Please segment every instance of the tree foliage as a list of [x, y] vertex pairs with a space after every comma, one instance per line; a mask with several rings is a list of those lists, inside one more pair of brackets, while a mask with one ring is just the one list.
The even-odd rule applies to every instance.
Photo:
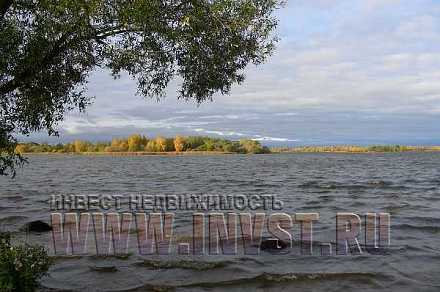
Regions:
[[268, 148], [263, 146], [257, 141], [243, 139], [239, 141], [231, 141], [231, 140], [199, 136], [189, 136], [187, 137], [178, 135], [174, 138], [166, 138], [161, 136], [148, 140], [146, 137], [139, 134], [134, 134], [126, 138], [113, 138], [111, 142], [101, 142], [93, 143], [88, 141], [76, 140], [72, 143], [60, 144], [52, 145], [46, 144], [26, 143], [18, 144], [15, 151], [22, 154], [29, 153], [67, 153], [106, 152], [173, 152], [196, 151], [209, 151], [238, 153], [249, 153], [258, 154], [270, 152]]
[[38, 280], [46, 274], [51, 264], [51, 261], [44, 247], [27, 245], [17, 246], [12, 245], [10, 235], [6, 233], [2, 233], [0, 236], [0, 291], [7, 292], [21, 291], [26, 292], [30, 292], [35, 291], [39, 284]]
[[138, 134], [134, 134], [130, 136], [129, 136], [127, 140], [128, 147], [128, 151], [131, 152], [135, 152], [144, 150], [144, 148], [148, 142], [148, 139], [144, 136], [142, 136]]
[[241, 139], [239, 143], [240, 147], [244, 150], [245, 153], [249, 153], [258, 154], [266, 153], [268, 152], [267, 148], [263, 147], [261, 147], [261, 144], [257, 141], [245, 139]]
[[176, 152], [181, 152], [186, 150], [187, 148], [186, 141], [184, 137], [177, 135], [174, 139], [174, 147]]
[[137, 79], [138, 93], [147, 97], [162, 97], [169, 82], [177, 76], [181, 82], [178, 92], [179, 98], [201, 102], [212, 97], [216, 93], [227, 94], [233, 84], [240, 83], [245, 79], [243, 71], [248, 64], [260, 64], [271, 54], [276, 40], [272, 34], [277, 22], [272, 13], [281, 3], [276, 0], [61, 0], [2, 0], [0, 7], [0, 174], [6, 174], [17, 157], [11, 149], [15, 148], [16, 141], [11, 133], [28, 134], [32, 132], [46, 130], [49, 135], [57, 135], [56, 127], [66, 112], [75, 109], [84, 110], [91, 100], [86, 93], [87, 76], [98, 67], [109, 69], [116, 79], [123, 71]]

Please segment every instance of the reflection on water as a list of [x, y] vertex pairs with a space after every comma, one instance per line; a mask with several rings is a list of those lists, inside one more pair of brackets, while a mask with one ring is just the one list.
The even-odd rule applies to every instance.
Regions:
[[[239, 291], [243, 289], [269, 291], [288, 291], [309, 289], [313, 291], [367, 290], [406, 291], [440, 291], [440, 175], [440, 153], [390, 153], [386, 154], [310, 154], [201, 156], [149, 157], [31, 156], [29, 165], [13, 180], [0, 177], [0, 224], [3, 229], [15, 231], [19, 238], [21, 227], [31, 220], [49, 220], [48, 197], [55, 194], [108, 194], [129, 195], [137, 193], [150, 194], [218, 194], [235, 195], [274, 194], [284, 202], [283, 213], [320, 212], [320, 220], [315, 225], [315, 240], [325, 242], [334, 241], [335, 216], [337, 212], [353, 212], [361, 215], [370, 212], [387, 212], [391, 214], [391, 248], [386, 255], [328, 256], [302, 256], [297, 253], [279, 255], [263, 251], [260, 256], [139, 256], [135, 254], [121, 258], [78, 257], [58, 259], [43, 282], [44, 289], [62, 289], [78, 291], [143, 291], [155, 289], [186, 291]], [[190, 212], [177, 213], [176, 230], [184, 238], [191, 227]], [[44, 244], [49, 244], [49, 234], [32, 235], [31, 240]], [[293, 237], [299, 237], [298, 229], [293, 229]]]

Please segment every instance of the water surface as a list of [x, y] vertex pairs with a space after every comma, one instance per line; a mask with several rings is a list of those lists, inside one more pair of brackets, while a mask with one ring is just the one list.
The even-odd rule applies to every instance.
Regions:
[[[184, 291], [240, 291], [244, 289], [266, 291], [288, 291], [309, 289], [313, 291], [367, 290], [401, 291], [440, 291], [440, 153], [338, 154], [299, 154], [249, 155], [112, 157], [108, 156], [31, 156], [29, 165], [19, 172], [15, 180], [0, 178], [0, 224], [3, 229], [17, 232], [17, 237], [24, 236], [20, 229], [27, 222], [38, 219], [48, 221], [49, 215], [48, 196], [55, 194], [168, 194], [274, 194], [284, 202], [283, 213], [318, 212], [321, 218], [317, 224], [315, 240], [326, 242], [335, 240], [334, 226], [336, 212], [352, 212], [360, 215], [370, 212], [386, 212], [391, 214], [391, 246], [385, 255], [331, 256], [302, 256], [296, 253], [281, 255], [263, 251], [260, 256], [209, 256], [193, 258], [177, 257], [149, 257], [133, 254], [126, 258], [100, 258], [92, 257], [58, 258], [47, 277], [42, 280], [43, 290], [94, 291], [143, 291], [157, 289]], [[181, 214], [177, 221], [177, 229], [184, 232], [191, 229], [189, 214]], [[50, 234], [32, 235], [28, 239], [49, 246]], [[292, 232], [297, 238], [299, 230], [294, 228]], [[116, 269], [98, 269], [110, 266]]]

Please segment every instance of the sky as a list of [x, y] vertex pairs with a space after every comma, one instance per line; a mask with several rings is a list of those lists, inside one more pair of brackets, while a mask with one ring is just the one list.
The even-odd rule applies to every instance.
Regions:
[[440, 30], [440, 1], [410, 0], [406, 1], [392, 0], [335, 1], [329, 0], [290, 0], [285, 7], [277, 11], [279, 25], [277, 31], [280, 41], [274, 54], [266, 63], [257, 67], [252, 65], [246, 69], [246, 81], [239, 86], [234, 86], [229, 96], [216, 95], [213, 102], [205, 102], [199, 106], [194, 102], [185, 102], [176, 98], [176, 82], [169, 85], [167, 96], [159, 102], [136, 95], [136, 81], [125, 76], [115, 81], [107, 71], [100, 70], [93, 73], [88, 83], [89, 94], [96, 98], [85, 114], [69, 113], [61, 125], [59, 138], [50, 138], [43, 134], [33, 135], [27, 139], [53, 143], [70, 141], [74, 139], [107, 140], [139, 132], [148, 136], [205, 135], [230, 139], [251, 138], [268, 145], [355, 144], [402, 144], [421, 145], [440, 144]]

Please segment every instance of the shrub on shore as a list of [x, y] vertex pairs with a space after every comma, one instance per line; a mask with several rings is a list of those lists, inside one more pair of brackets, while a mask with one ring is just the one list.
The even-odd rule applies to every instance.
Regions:
[[40, 278], [46, 274], [50, 266], [51, 262], [46, 250], [43, 247], [30, 245], [24, 245], [16, 246], [12, 245], [10, 234], [6, 233], [0, 233], [0, 291], [5, 292], [13, 292], [17, 291], [24, 292], [28, 292], [35, 291], [39, 284], [38, 282]]

